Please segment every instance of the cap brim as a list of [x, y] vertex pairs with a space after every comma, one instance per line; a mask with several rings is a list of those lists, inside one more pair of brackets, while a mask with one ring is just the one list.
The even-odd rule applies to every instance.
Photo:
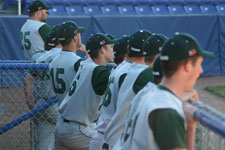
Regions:
[[215, 57], [214, 53], [208, 51], [202, 50], [200, 52], [201, 57], [202, 56], [208, 58], [214, 58]]
[[109, 44], [112, 44], [116, 43], [117, 40], [115, 39], [112, 40], [111, 39]]
[[85, 32], [85, 28], [83, 27], [79, 27], [78, 32], [81, 33]]
[[52, 6], [47, 5], [46, 8], [47, 9], [52, 9]]

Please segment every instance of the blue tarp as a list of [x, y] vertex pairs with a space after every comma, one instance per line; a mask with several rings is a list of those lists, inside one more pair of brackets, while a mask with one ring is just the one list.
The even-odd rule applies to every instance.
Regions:
[[[213, 60], [205, 59], [203, 65], [204, 72], [201, 76], [216, 76], [225, 75], [225, 15], [183, 15], [153, 16], [149, 15], [139, 16], [121, 16], [117, 15], [113, 16], [107, 16], [98, 15], [94, 16], [49, 16], [47, 22], [51, 26], [62, 22], [71, 20], [76, 22], [80, 26], [86, 27], [86, 32], [81, 34], [83, 43], [85, 44], [90, 34], [99, 32], [108, 33], [113, 35], [117, 38], [125, 34], [131, 34], [139, 29], [147, 29], [154, 33], [161, 33], [170, 36], [176, 32], [186, 32], [191, 34], [196, 37], [196, 38], [204, 49], [214, 52], [216, 56]], [[28, 17], [24, 16], [20, 17], [12, 16], [0, 16], [0, 41], [1, 45], [0, 58], [2, 60], [23, 60], [24, 58], [21, 48], [20, 41], [20, 29]]]

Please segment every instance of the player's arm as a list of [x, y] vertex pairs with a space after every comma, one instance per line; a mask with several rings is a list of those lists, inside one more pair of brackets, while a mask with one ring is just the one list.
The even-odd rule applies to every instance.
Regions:
[[137, 94], [148, 82], [153, 82], [154, 84], [154, 77], [152, 73], [152, 69], [153, 68], [149, 67], [147, 68], [141, 72], [137, 79], [136, 80], [133, 87], [133, 91]]
[[46, 38], [48, 34], [52, 29], [48, 24], [45, 24], [39, 28], [39, 33], [43, 41], [45, 41], [45, 37]]
[[86, 47], [83, 43], [80, 48], [78, 50], [84, 53], [85, 53], [86, 59], [90, 57], [86, 49]]
[[182, 150], [186, 148], [186, 136], [185, 125], [185, 121], [175, 110], [171, 109], [159, 109], [154, 111], [149, 115], [148, 119], [149, 123], [149, 127], [152, 129], [154, 136], [154, 138], [156, 142], [160, 149], [161, 150]]
[[77, 72], [80, 66], [80, 63], [86, 59], [83, 58], [81, 58], [75, 62], [74, 67], [75, 72]]
[[34, 107], [35, 101], [34, 103], [33, 92], [33, 88], [34, 82], [36, 79], [36, 77], [34, 75], [30, 74], [28, 74], [25, 79], [24, 82], [24, 89], [25, 99], [26, 103], [29, 108], [29, 109], [33, 109]]
[[111, 72], [111, 68], [110, 67], [102, 66], [97, 66], [94, 70], [92, 76], [92, 81], [91, 79], [93, 90], [94, 88], [95, 93], [99, 95], [103, 95], [104, 94], [107, 87], [108, 82], [110, 73]]

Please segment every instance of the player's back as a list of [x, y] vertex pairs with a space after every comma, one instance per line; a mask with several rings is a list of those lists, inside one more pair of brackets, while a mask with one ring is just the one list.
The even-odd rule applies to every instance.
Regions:
[[44, 42], [40, 35], [39, 31], [40, 27], [47, 23], [37, 21], [35, 20], [27, 19], [27, 20], [23, 26], [22, 25], [21, 32], [21, 42], [23, 50], [24, 56], [25, 54], [26, 59], [30, 60], [33, 54], [37, 51], [44, 50]]
[[106, 128], [108, 124], [111, 120], [116, 110], [116, 106], [118, 95], [119, 89], [122, 83], [122, 78], [125, 78], [126, 75], [129, 71], [132, 64], [132, 63], [127, 61], [123, 61], [120, 65], [115, 68], [110, 75], [108, 84], [105, 95], [104, 94], [103, 104], [101, 108], [100, 116], [99, 117], [97, 126], [97, 130], [101, 132], [102, 133], [104, 133]]
[[59, 106], [69, 89], [70, 85], [72, 82], [76, 74], [75, 66], [76, 62], [82, 58], [78, 56], [74, 53], [70, 51], [64, 50], [62, 50], [59, 55], [56, 56], [49, 65], [50, 75], [53, 85], [54, 90], [59, 101]]
[[113, 146], [116, 142], [121, 134], [127, 118], [126, 119], [130, 106], [130, 104], [136, 94], [134, 90], [134, 87], [137, 79], [140, 74], [144, 69], [148, 68], [148, 66], [143, 64], [139, 64], [133, 63], [129, 72], [128, 72], [126, 77], [122, 85], [118, 94], [118, 98], [116, 106], [116, 111], [112, 118], [111, 122], [108, 125], [105, 133], [104, 140], [111, 146]]

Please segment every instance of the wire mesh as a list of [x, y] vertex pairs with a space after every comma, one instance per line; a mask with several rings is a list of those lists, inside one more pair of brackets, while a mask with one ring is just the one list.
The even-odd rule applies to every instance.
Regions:
[[[48, 64], [33, 64], [29, 62], [23, 61], [18, 62], [14, 61], [0, 61], [0, 104], [2, 107], [0, 114], [0, 150], [6, 150], [13, 149], [20, 150], [53, 149], [54, 145], [54, 137], [53, 133], [57, 118], [58, 114], [56, 101], [57, 102], [56, 98], [51, 99], [54, 95], [54, 91], [52, 90], [49, 76], [48, 71]], [[45, 145], [49, 145], [46, 148]], [[42, 142], [45, 141], [45, 144]]]

